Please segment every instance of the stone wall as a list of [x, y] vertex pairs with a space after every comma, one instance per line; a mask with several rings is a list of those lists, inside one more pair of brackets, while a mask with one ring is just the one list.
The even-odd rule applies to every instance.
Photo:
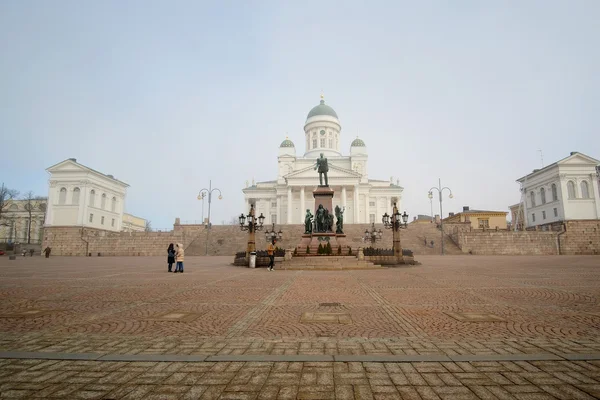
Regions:
[[565, 229], [564, 233], [559, 234], [558, 239], [560, 243], [560, 254], [569, 255], [575, 255], [579, 254], [590, 255], [600, 255], [600, 220], [574, 220], [565, 222]]
[[458, 244], [463, 252], [476, 255], [558, 255], [557, 236], [557, 232], [537, 232], [539, 231], [525, 232], [497, 231], [489, 230], [485, 231], [462, 232], [458, 233]]

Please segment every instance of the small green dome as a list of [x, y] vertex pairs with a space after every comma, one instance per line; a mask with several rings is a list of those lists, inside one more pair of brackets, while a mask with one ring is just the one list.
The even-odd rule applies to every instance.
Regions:
[[321, 99], [320, 104], [311, 109], [309, 113], [308, 114], [307, 119], [308, 119], [315, 116], [324, 115], [332, 116], [333, 117], [338, 118], [337, 114], [334, 109], [327, 105], [325, 103], [323, 99]]
[[292, 141], [286, 138], [281, 144], [280, 146], [281, 148], [286, 147], [295, 147], [295, 146]]
[[365, 143], [362, 140], [358, 138], [357, 138], [351, 143], [351, 147], [366, 147]]

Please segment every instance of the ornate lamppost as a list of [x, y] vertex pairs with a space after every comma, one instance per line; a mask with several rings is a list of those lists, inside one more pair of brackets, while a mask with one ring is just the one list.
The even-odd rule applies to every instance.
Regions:
[[240, 227], [242, 231], [248, 230], [249, 234], [246, 255], [247, 260], [251, 252], [256, 251], [255, 240], [255, 232], [263, 229], [263, 225], [265, 217], [262, 212], [258, 218], [255, 217], [255, 212], [254, 205], [252, 204], [248, 215], [244, 216], [243, 212], [239, 217]]
[[283, 233], [280, 229], [277, 233], [275, 230], [275, 223], [272, 224], [272, 229], [271, 231], [267, 230], [265, 233], [265, 238], [268, 244], [269, 243], [274, 239], [278, 240], [282, 240]]
[[208, 248], [210, 233], [211, 226], [210, 217], [211, 209], [212, 191], [218, 191], [219, 193], [218, 199], [220, 200], [223, 198], [220, 189], [216, 188], [212, 188], [212, 182], [213, 181], [209, 180], [209, 188], [207, 189], [205, 188], [201, 189], [197, 198], [199, 200], [203, 200], [205, 196], [208, 196], [208, 212], [207, 235], [205, 251], [205, 255], [208, 255]]
[[445, 188], [449, 191], [449, 198], [452, 199], [453, 195], [451, 189], [447, 187], [441, 187], [441, 179], [439, 179], [438, 187], [432, 187], [428, 193], [429, 200], [433, 198], [433, 194], [432, 192], [434, 189], [438, 191], [439, 197], [440, 210], [441, 236], [441, 254], [444, 255], [444, 241], [443, 222], [442, 199], [442, 193]]
[[402, 251], [399, 231], [404, 228], [405, 230], [407, 227], [407, 223], [409, 215], [404, 210], [404, 214], [400, 214], [396, 203], [394, 203], [390, 222], [390, 215], [387, 214], [387, 212], [383, 215], [382, 220], [383, 224], [386, 229], [392, 229], [393, 235], [393, 250], [396, 261], [400, 261], [402, 258]]
[[365, 230], [364, 237], [364, 241], [366, 242], [370, 242], [373, 244], [377, 241], [381, 240], [383, 235], [383, 233], [380, 228], [378, 231], [375, 227], [374, 223], [372, 223], [371, 230]]

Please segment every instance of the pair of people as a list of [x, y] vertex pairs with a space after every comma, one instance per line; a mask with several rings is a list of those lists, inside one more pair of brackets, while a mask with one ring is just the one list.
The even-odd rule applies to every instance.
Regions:
[[184, 262], [184, 253], [183, 244], [179, 243], [175, 245], [171, 243], [168, 248], [168, 272], [172, 272], [172, 266], [176, 262], [176, 267], [173, 272], [175, 273], [179, 272], [183, 273], [184, 271], [183, 260]]

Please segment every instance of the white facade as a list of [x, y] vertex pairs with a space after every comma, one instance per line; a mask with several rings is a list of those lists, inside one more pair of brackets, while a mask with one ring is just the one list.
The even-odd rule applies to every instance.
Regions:
[[45, 224], [49, 226], [77, 226], [88, 227], [113, 231], [122, 231], [124, 204], [126, 194], [127, 184], [116, 179], [110, 175], [106, 175], [76, 162], [76, 159], [68, 159], [46, 169], [50, 174], [49, 184], [48, 205]]
[[600, 194], [598, 186], [597, 168], [600, 164], [600, 161], [578, 152], [572, 152], [569, 156], [517, 180], [521, 185], [522, 190], [525, 194], [525, 200], [522, 206], [526, 221], [526, 226], [533, 226], [546, 224], [559, 221], [585, 219], [600, 219]]
[[[0, 243], [31, 243], [36, 244], [42, 241], [44, 218], [47, 207], [47, 198], [35, 198], [30, 201], [26, 200], [11, 200], [7, 202], [6, 209], [2, 212], [0, 220]], [[28, 228], [31, 223], [31, 230]], [[31, 208], [31, 213], [28, 209]]]
[[288, 224], [303, 224], [307, 208], [314, 212], [315, 206], [312, 193], [319, 183], [318, 173], [314, 169], [316, 160], [322, 153], [328, 160], [329, 171], [328, 176], [329, 187], [334, 190], [333, 207], [345, 208], [344, 219], [345, 224], [380, 222], [383, 213], [391, 214], [394, 201], [400, 209], [403, 188], [399, 186], [399, 182], [369, 179], [368, 174], [368, 154], [366, 144], [358, 138], [352, 142], [349, 156], [343, 156], [340, 149], [341, 135], [341, 124], [334, 110], [321, 99], [320, 103], [309, 112], [304, 128], [306, 151], [302, 157], [296, 156], [296, 148], [288, 138], [280, 144], [278, 159], [278, 174], [276, 180], [259, 182], [243, 189], [245, 201], [245, 212], [249, 211], [251, 203], [255, 205], [257, 215], [263, 214], [266, 218], [265, 223]]

